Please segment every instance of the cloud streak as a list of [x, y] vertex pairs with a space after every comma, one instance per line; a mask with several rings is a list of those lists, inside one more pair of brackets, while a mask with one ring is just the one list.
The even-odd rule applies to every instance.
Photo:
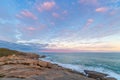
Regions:
[[78, 1], [82, 4], [89, 5], [98, 5], [99, 4], [98, 0], [80, 0]]
[[49, 11], [55, 7], [56, 3], [53, 1], [48, 1], [44, 2], [42, 4], [38, 5], [37, 6], [37, 10], [40, 12], [45, 11]]
[[94, 22], [94, 19], [90, 18], [91, 19], [88, 19], [84, 27], [83, 26], [83, 30], [86, 29], [88, 29], [90, 25]]
[[27, 10], [24, 10], [20, 12], [21, 13], [15, 16], [19, 18], [25, 18], [23, 17], [29, 18], [35, 20], [37, 20], [37, 17], [31, 12]]
[[[113, 36], [120, 33], [120, 22], [119, 24], [120, 18], [120, 9], [118, 4], [118, 0], [117, 1], [109, 0], [69, 0], [69, 3], [68, 0], [29, 0], [31, 1], [21, 0], [23, 1], [17, 0], [12, 1], [10, 0], [1, 0], [0, 3], [0, 8], [1, 12], [0, 17], [0, 39], [5, 40], [14, 41], [12, 42], [19, 41], [26, 41], [26, 43], [30, 41], [34, 41], [31, 43], [40, 44], [50, 44], [46, 46], [49, 49], [59, 49], [55, 51], [57, 51], [61, 50], [66, 51], [63, 49], [74, 49], [74, 50], [78, 49], [79, 51], [84, 50], [100, 50], [104, 49], [105, 50], [112, 49], [112, 47], [115, 47], [117, 51], [119, 47], [116, 47], [117, 43], [119, 43], [119, 41], [115, 41], [116, 38], [117, 40], [118, 35], [115, 37]], [[106, 43], [106, 44], [97, 43], [93, 43], [95, 38], [96, 39], [101, 42]], [[108, 36], [112, 36], [111, 40]], [[83, 41], [87, 40], [87, 42]]]
[[52, 12], [52, 16], [56, 18], [59, 18], [61, 16], [59, 14], [54, 12], [53, 14]]
[[95, 11], [98, 12], [103, 12], [101, 13], [106, 12], [108, 11], [108, 8], [106, 7], [99, 7], [98, 9], [97, 7]]
[[15, 36], [17, 40], [21, 40], [22, 34], [20, 31], [16, 30], [15, 33], [16, 31], [16, 36]]

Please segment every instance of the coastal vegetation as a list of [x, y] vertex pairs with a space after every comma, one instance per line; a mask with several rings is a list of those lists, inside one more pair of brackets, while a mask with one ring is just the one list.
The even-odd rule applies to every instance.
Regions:
[[0, 57], [12, 55], [14, 54], [17, 55], [19, 54], [19, 52], [15, 50], [11, 50], [6, 48], [0, 48]]

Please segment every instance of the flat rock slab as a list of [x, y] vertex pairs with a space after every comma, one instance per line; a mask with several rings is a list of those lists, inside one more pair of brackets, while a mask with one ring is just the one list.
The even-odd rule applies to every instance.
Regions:
[[29, 57], [25, 56], [26, 57], [22, 56], [10, 55], [12, 56], [1, 57], [0, 60], [0, 80], [95, 80], [99, 78], [101, 80], [114, 80], [113, 78], [101, 79], [105, 76], [107, 76], [107, 74], [100, 73], [91, 71], [85, 71], [85, 73], [89, 76], [84, 75], [84, 74], [73, 71], [69, 69], [64, 68], [58, 65], [50, 63], [50, 62], [43, 61], [36, 58], [32, 58], [31, 59], [32, 55], [29, 55]]
[[0, 78], [0, 80], [26, 80], [28, 79], [24, 79], [16, 78]]
[[108, 77], [103, 80], [117, 80], [117, 79], [110, 77]]
[[99, 79], [106, 77], [108, 75], [106, 74], [94, 71], [86, 70], [83, 71], [88, 75], [88, 77], [96, 79], [101, 78]]

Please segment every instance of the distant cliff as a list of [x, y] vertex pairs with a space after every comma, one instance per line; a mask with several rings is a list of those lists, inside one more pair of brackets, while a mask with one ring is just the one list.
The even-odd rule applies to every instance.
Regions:
[[36, 52], [41, 50], [44, 49], [45, 46], [47, 46], [47, 44], [39, 44], [27, 43], [28, 44], [20, 43], [14, 43], [0, 40], [0, 48], [8, 48], [13, 50], [17, 50], [27, 52]]

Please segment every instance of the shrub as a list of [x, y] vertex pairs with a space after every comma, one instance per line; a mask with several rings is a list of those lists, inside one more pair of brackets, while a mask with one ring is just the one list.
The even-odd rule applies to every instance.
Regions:
[[6, 49], [7, 48], [0, 48], [0, 57], [5, 56], [16, 54], [18, 54], [18, 51]]

